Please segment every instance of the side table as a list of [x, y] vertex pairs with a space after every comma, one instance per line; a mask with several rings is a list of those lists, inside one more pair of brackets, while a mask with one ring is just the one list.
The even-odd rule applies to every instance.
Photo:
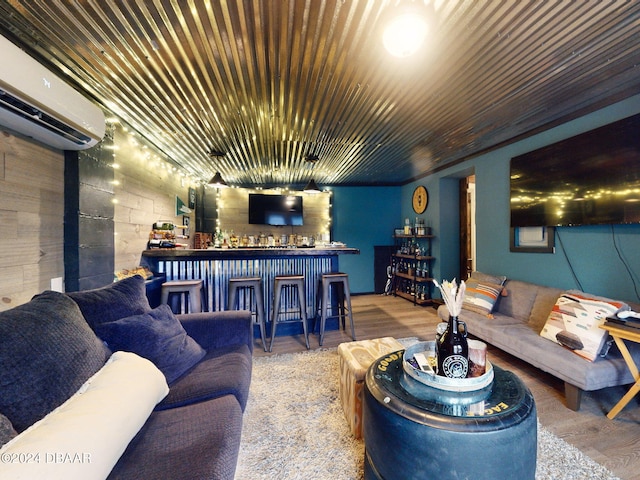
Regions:
[[367, 369], [376, 359], [404, 347], [393, 336], [375, 339], [341, 343], [338, 348], [340, 367], [340, 373], [339, 396], [347, 422], [354, 437], [358, 439], [362, 437], [362, 400], [364, 380]]
[[416, 381], [403, 372], [403, 351], [397, 351], [376, 360], [367, 371], [363, 404], [363, 434], [365, 446], [364, 480], [421, 480], [427, 478], [446, 480], [472, 479], [479, 480], [511, 479], [534, 480], [537, 456], [537, 419], [535, 403], [531, 393], [517, 376], [494, 365], [494, 379], [492, 384], [481, 391], [465, 393], [444, 391]]
[[612, 409], [606, 416], [610, 419], [614, 419], [616, 416], [640, 390], [640, 374], [638, 368], [625, 343], [624, 340], [640, 343], [640, 329], [617, 324], [610, 322], [606, 322], [599, 327], [604, 329], [612, 336], [622, 355], [626, 364], [635, 380], [635, 382], [629, 390]]

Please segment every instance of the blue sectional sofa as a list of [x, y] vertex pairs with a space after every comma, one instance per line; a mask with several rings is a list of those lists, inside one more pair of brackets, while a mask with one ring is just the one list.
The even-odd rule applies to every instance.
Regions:
[[61, 478], [158, 479], [175, 478], [204, 479], [233, 479], [239, 450], [243, 416], [251, 380], [253, 343], [251, 315], [246, 311], [213, 312], [174, 316], [166, 304], [152, 309], [147, 301], [143, 277], [134, 276], [100, 289], [65, 294], [48, 291], [36, 296], [28, 303], [0, 313], [0, 456], [0, 478]]

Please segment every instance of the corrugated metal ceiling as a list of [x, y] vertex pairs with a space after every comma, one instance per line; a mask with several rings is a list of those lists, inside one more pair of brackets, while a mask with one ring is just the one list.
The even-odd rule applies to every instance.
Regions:
[[[320, 185], [369, 185], [402, 184], [445, 166], [640, 93], [640, 2], [616, 1], [430, 0], [435, 16], [427, 47], [408, 59], [394, 59], [382, 48], [380, 26], [397, 4], [398, 0], [201, 0], [56, 0], [0, 0], [0, 31], [123, 120], [193, 176], [205, 182], [218, 170], [231, 185], [301, 185], [313, 177]], [[318, 162], [306, 162], [307, 155], [318, 155]], [[211, 150], [226, 153], [222, 158], [209, 155]]]

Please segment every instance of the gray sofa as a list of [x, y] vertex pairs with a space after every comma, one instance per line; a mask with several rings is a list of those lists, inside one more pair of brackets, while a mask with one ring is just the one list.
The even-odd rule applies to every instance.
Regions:
[[[537, 285], [517, 280], [505, 280], [504, 285], [506, 296], [500, 295], [490, 315], [473, 311], [463, 308], [459, 318], [466, 323], [470, 336], [478, 338], [564, 381], [567, 407], [573, 410], [579, 410], [583, 391], [593, 391], [608, 387], [633, 383], [634, 380], [614, 343], [603, 358], [598, 358], [593, 362], [580, 357], [570, 350], [541, 336], [540, 333], [557, 299], [566, 291], [559, 289]], [[438, 317], [446, 322], [449, 315], [446, 306], [442, 305], [438, 309]], [[636, 360], [640, 362], [640, 348], [636, 345], [629, 345], [630, 352]]]
[[0, 478], [64, 478], [155, 479], [178, 478], [201, 479], [233, 479], [239, 450], [243, 412], [247, 402], [252, 366], [253, 333], [250, 313], [245, 311], [202, 313], [174, 316], [165, 304], [151, 310], [145, 294], [144, 278], [135, 276], [101, 289], [65, 294], [48, 291], [36, 296], [28, 303], [0, 313], [0, 442], [3, 460], [0, 464]]

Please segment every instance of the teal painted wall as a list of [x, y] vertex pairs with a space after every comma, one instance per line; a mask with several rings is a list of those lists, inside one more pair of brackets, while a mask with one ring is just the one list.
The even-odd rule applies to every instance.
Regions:
[[346, 243], [347, 246], [360, 249], [360, 255], [343, 255], [339, 257], [340, 270], [349, 274], [351, 293], [374, 293], [374, 246], [393, 244], [392, 234], [394, 226], [399, 226], [402, 222], [402, 217], [400, 213], [401, 187], [334, 187], [332, 191], [332, 226], [333, 240]]
[[640, 112], [640, 95], [633, 98], [505, 147], [477, 157], [461, 164], [402, 187], [401, 216], [411, 216], [410, 196], [417, 184], [426, 185], [430, 195], [430, 203], [425, 214], [437, 237], [434, 243], [434, 254], [437, 258], [433, 272], [436, 279], [457, 277], [459, 269], [458, 214], [458, 179], [472, 173], [476, 176], [477, 269], [489, 273], [506, 275], [510, 278], [566, 289], [582, 289], [587, 292], [634, 302], [639, 302], [638, 285], [640, 281], [640, 225], [593, 226], [557, 228], [556, 248], [554, 254], [528, 253], [513, 253], [509, 251], [509, 170], [510, 158]]
[[640, 302], [640, 225], [565, 227], [557, 229], [556, 248], [553, 254], [509, 252], [509, 164], [512, 157], [570, 137], [640, 112], [640, 95], [633, 98], [494, 151], [485, 154], [401, 187], [333, 187], [333, 239], [359, 249], [362, 254], [340, 256], [340, 269], [350, 275], [352, 293], [370, 293], [374, 291], [374, 245], [393, 245], [392, 232], [408, 218], [413, 222], [416, 216], [411, 207], [411, 197], [416, 185], [425, 185], [429, 193], [429, 206], [421, 216], [435, 235], [432, 252], [436, 259], [432, 266], [432, 275], [439, 280], [457, 278], [459, 270], [459, 179], [475, 173], [476, 183], [477, 270], [504, 275], [510, 278], [566, 289], [580, 289], [591, 293], [634, 302]]

